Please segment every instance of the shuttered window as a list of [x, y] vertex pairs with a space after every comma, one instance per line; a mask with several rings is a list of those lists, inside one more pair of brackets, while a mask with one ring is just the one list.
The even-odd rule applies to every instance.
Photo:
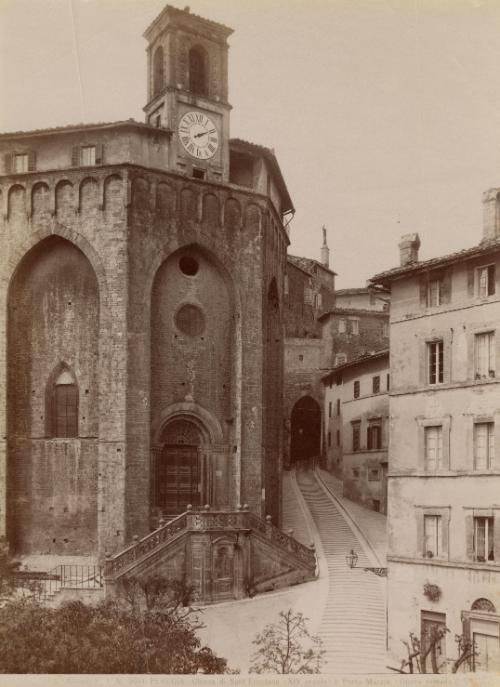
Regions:
[[495, 265], [490, 265], [488, 266], [482, 267], [477, 270], [478, 296], [482, 298], [495, 294]]
[[367, 446], [368, 450], [377, 450], [381, 449], [382, 445], [382, 430], [381, 421], [371, 422], [370, 423], [367, 429]]
[[430, 426], [424, 428], [424, 441], [425, 463], [425, 469], [430, 472], [442, 469], [443, 467], [443, 453], [442, 430], [442, 426]]
[[16, 154], [13, 158], [14, 167], [13, 171], [16, 173], [22, 173], [28, 171], [28, 154]]
[[442, 519], [440, 515], [424, 515], [424, 556], [429, 558], [438, 557], [442, 552]]
[[78, 436], [78, 390], [76, 384], [59, 384], [55, 385], [54, 404], [53, 431], [53, 437], [74, 437]]
[[72, 149], [72, 167], [101, 165], [104, 161], [104, 146], [100, 143], [95, 145], [84, 145], [74, 146]]
[[435, 341], [427, 343], [428, 361], [428, 380], [429, 384], [437, 384], [443, 382], [444, 358], [444, 350], [443, 341]]
[[493, 517], [474, 517], [474, 560], [480, 562], [492, 561], [495, 560], [494, 549], [494, 521]]
[[491, 469], [494, 459], [494, 422], [483, 422], [474, 424], [474, 469], [479, 470], [486, 470]]
[[475, 334], [475, 375], [476, 379], [490, 377], [495, 377], [495, 370], [496, 366], [495, 361], [496, 356], [495, 345], [495, 332], [485, 332], [487, 333]]
[[442, 304], [442, 280], [440, 279], [430, 280], [428, 291], [428, 305], [432, 307], [438, 306]]
[[360, 442], [361, 424], [358, 420], [352, 423], [352, 450], [357, 452], [360, 448]]

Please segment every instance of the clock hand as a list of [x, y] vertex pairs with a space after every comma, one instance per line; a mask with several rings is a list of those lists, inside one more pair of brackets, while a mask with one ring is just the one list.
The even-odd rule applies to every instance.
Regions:
[[197, 138], [199, 138], [200, 137], [208, 134], [208, 132], [203, 132], [196, 134], [192, 137]]

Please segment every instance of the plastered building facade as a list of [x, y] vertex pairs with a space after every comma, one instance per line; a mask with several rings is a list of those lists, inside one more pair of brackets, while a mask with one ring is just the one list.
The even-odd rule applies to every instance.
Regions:
[[282, 218], [294, 209], [277, 162], [271, 150], [229, 137], [228, 27], [167, 6], [145, 32], [148, 45], [148, 98], [145, 123], [126, 121], [0, 135], [0, 471], [1, 479], [0, 524], [16, 553], [97, 556], [118, 551], [135, 535], [144, 536], [160, 519], [206, 503], [220, 510], [247, 504], [252, 512], [280, 521], [280, 477], [283, 434], [282, 411], [283, 365], [283, 291], [288, 238]]
[[476, 246], [444, 257], [423, 261], [418, 261], [419, 235], [406, 235], [401, 242], [401, 266], [375, 277], [374, 282], [391, 288], [391, 383], [390, 400], [391, 436], [389, 453], [388, 504], [389, 543], [388, 606], [389, 647], [394, 657], [401, 656], [401, 642], [411, 631], [427, 638], [433, 626], [450, 628], [439, 648], [439, 660], [450, 667], [458, 652], [453, 637], [458, 634], [475, 643], [477, 654], [462, 669], [497, 671], [500, 666], [500, 462], [500, 386], [500, 351], [499, 340], [500, 314], [500, 193], [495, 188], [484, 195], [485, 218], [483, 240]]
[[389, 424], [389, 400], [388, 393], [390, 384], [389, 365], [389, 350], [384, 350], [377, 353], [363, 355], [338, 367], [323, 378], [324, 390], [324, 412], [325, 422], [324, 439], [327, 467], [342, 478], [344, 496], [378, 512], [387, 513], [387, 487]]

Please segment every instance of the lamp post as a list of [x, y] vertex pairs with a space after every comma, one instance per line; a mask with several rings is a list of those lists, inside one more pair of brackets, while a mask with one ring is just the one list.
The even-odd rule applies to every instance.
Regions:
[[[345, 557], [347, 566], [352, 569], [357, 568], [358, 556], [352, 548], [349, 553]], [[387, 568], [379, 567], [363, 567], [362, 569], [365, 571], [369, 571], [380, 577], [387, 577]]]

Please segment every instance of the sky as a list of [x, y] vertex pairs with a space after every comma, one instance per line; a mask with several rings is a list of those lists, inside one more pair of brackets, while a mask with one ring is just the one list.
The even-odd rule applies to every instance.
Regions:
[[[398, 242], [403, 234], [419, 231], [422, 260], [478, 244], [482, 235], [482, 192], [500, 185], [500, 0], [187, 0], [192, 12], [233, 27], [229, 56], [229, 99], [232, 105], [231, 135], [274, 148], [297, 212], [290, 226], [290, 253], [320, 259], [321, 226], [327, 226], [332, 268], [338, 273], [337, 288], [361, 286], [374, 274], [399, 264]], [[146, 42], [141, 34], [167, 3], [163, 0], [0, 0], [0, 131], [27, 130], [82, 122], [89, 123], [129, 119], [145, 120], [142, 108], [146, 102]]]

